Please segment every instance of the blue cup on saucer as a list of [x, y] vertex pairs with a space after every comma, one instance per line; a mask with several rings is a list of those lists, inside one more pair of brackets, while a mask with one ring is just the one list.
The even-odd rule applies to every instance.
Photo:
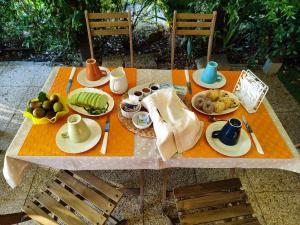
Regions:
[[223, 127], [221, 130], [215, 131], [212, 134], [212, 138], [218, 138], [223, 144], [231, 146], [236, 145], [238, 141], [240, 136], [241, 128], [242, 124], [240, 120], [235, 118], [232, 118], [227, 121], [227, 122]]
[[214, 61], [209, 61], [207, 64], [205, 69], [201, 77], [201, 81], [208, 84], [212, 84], [216, 82], [218, 82], [222, 80], [222, 76], [218, 75], [217, 72], [218, 63]]

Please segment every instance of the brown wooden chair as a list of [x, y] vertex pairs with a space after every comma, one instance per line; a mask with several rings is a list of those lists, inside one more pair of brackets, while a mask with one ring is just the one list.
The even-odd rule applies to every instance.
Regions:
[[[189, 186], [175, 188], [173, 192], [178, 213], [178, 216], [180, 224], [188, 225], [197, 224], [207, 224], [230, 225], [260, 225], [259, 221], [254, 216], [254, 212], [249, 202], [248, 202], [246, 193], [242, 188], [242, 184], [238, 178], [232, 178], [232, 179], [216, 181], [212, 182]], [[173, 218], [173, 222], [176, 223], [176, 219]]]
[[50, 180], [46, 185], [45, 190], [35, 195], [33, 200], [25, 204], [22, 209], [23, 212], [0, 216], [0, 224], [10, 225], [32, 219], [40, 224], [51, 225], [56, 225], [62, 223], [70, 225], [78, 225], [89, 224], [102, 225], [108, 220], [118, 225], [125, 224], [126, 220], [119, 221], [111, 215], [112, 212], [122, 197], [123, 193], [97, 177], [86, 171], [78, 171], [74, 172], [66, 171], [60, 171], [53, 180]]
[[207, 54], [207, 63], [211, 57], [212, 46], [213, 42], [213, 37], [217, 12], [215, 11], [211, 14], [204, 14], [182, 13], [178, 13], [174, 10], [173, 22], [171, 50], [171, 70], [174, 66], [174, 57], [176, 45], [176, 36], [209, 36]]
[[85, 9], [85, 16], [88, 35], [90, 51], [91, 58], [94, 58], [93, 45], [93, 37], [99, 36], [116, 35], [129, 35], [130, 55], [131, 67], [135, 66], [134, 65], [133, 58], [132, 31], [131, 22], [131, 12], [129, 9], [128, 13], [124, 12], [99, 13], [90, 13]]

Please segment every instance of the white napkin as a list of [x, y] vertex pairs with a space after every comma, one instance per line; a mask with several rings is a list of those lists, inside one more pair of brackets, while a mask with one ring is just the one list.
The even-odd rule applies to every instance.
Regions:
[[181, 153], [193, 147], [198, 141], [201, 135], [203, 126], [203, 122], [199, 121], [195, 113], [191, 112], [181, 100], [173, 89], [164, 89], [156, 92], [150, 95], [143, 99], [142, 104], [148, 111], [153, 122], [154, 129], [157, 137], [157, 146], [161, 156], [164, 161], [168, 160], [170, 158], [177, 153]]

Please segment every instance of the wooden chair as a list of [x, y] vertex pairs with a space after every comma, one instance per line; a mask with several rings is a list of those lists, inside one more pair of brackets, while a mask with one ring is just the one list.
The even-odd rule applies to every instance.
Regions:
[[99, 13], [89, 13], [85, 9], [85, 16], [88, 35], [89, 43], [91, 58], [94, 58], [93, 45], [93, 37], [99, 36], [116, 35], [129, 35], [130, 55], [131, 67], [135, 66], [134, 65], [133, 58], [132, 31], [131, 22], [131, 12], [129, 9], [128, 13], [124, 12]]
[[178, 13], [174, 10], [173, 22], [171, 50], [171, 70], [174, 66], [174, 57], [176, 45], [176, 36], [209, 36], [208, 46], [207, 53], [207, 63], [211, 57], [212, 46], [213, 42], [213, 37], [217, 13], [215, 10], [212, 14], [204, 14], [182, 13]]
[[122, 197], [123, 193], [116, 189], [97, 177], [86, 171], [78, 171], [74, 172], [66, 171], [60, 171], [53, 180], [50, 180], [46, 185], [45, 190], [35, 195], [33, 200], [25, 204], [22, 209], [23, 212], [7, 215], [0, 215], [0, 224], [10, 225], [32, 219], [40, 224], [51, 225], [62, 223], [70, 225], [78, 225], [89, 224], [102, 225], [108, 220], [118, 225], [125, 224], [126, 220], [119, 221], [110, 215]]
[[[230, 225], [260, 225], [259, 221], [253, 216], [254, 212], [250, 204], [247, 200], [247, 196], [245, 192], [242, 188], [241, 181], [237, 178], [232, 178], [232, 179], [216, 181], [212, 182], [189, 186], [176, 188], [173, 191], [180, 224], [188, 225], [197, 224], [207, 224]], [[176, 223], [176, 218], [172, 220]]]

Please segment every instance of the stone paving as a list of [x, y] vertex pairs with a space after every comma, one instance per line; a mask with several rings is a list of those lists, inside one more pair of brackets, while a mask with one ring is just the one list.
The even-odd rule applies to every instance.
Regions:
[[[238, 169], [236, 176], [240, 177], [251, 202], [262, 225], [298, 225], [300, 220], [300, 179], [299, 174], [286, 171], [270, 169]], [[2, 168], [5, 152], [23, 120], [22, 115], [27, 100], [33, 98], [39, 92], [52, 68], [45, 63], [23, 62], [0, 62], [0, 164]], [[128, 224], [137, 225], [143, 224], [152, 225], [160, 225], [169, 224], [167, 218], [161, 214], [160, 196], [162, 171], [146, 170], [145, 175], [146, 186], [145, 191], [145, 209], [143, 213], [139, 213], [137, 197], [129, 196], [125, 197], [114, 212], [115, 217], [130, 219]], [[9, 188], [1, 173], [0, 180], [0, 214], [10, 213], [19, 211], [22, 205], [39, 190], [48, 179], [54, 176], [56, 169], [38, 167], [34, 165], [29, 169], [20, 186], [14, 189]], [[275, 76], [260, 75], [262, 79], [271, 87], [267, 97], [294, 143], [300, 142], [299, 128], [300, 124], [300, 107]], [[170, 169], [171, 177], [168, 186], [169, 191], [176, 186], [204, 182], [212, 180], [224, 179], [229, 177], [229, 169]], [[96, 175], [104, 179], [115, 183], [138, 188], [138, 171], [93, 171]], [[171, 198], [168, 202], [168, 208], [171, 213], [175, 213], [174, 205]], [[144, 63], [150, 61], [146, 60], [139, 60], [143, 65], [137, 67], [148, 68]], [[235, 67], [223, 65], [227, 69], [236, 69]], [[21, 224], [36, 224], [31, 221]], [[149, 68], [153, 68], [153, 62]], [[259, 70], [254, 72], [261, 74]]]

